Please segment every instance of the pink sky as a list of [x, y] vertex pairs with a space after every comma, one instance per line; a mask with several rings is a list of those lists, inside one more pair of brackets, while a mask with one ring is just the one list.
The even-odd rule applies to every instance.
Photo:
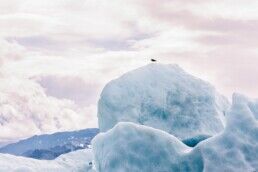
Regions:
[[219, 92], [230, 98], [233, 92], [239, 92], [251, 97], [258, 97], [258, 31], [258, 1], [230, 0], [217, 1], [209, 0], [114, 0], [110, 1], [102, 0], [43, 0], [7, 0], [0, 3], [0, 130], [0, 142], [33, 135], [64, 130], [72, 130], [97, 126], [96, 105], [101, 90], [108, 81], [117, 77], [123, 73], [149, 63], [149, 58], [155, 58], [162, 63], [177, 63], [189, 73], [208, 81], [216, 87]]

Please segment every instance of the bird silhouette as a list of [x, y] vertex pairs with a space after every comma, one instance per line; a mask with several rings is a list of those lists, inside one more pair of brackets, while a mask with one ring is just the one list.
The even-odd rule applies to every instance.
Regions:
[[151, 62], [156, 62], [158, 60], [152, 59], [151, 58]]

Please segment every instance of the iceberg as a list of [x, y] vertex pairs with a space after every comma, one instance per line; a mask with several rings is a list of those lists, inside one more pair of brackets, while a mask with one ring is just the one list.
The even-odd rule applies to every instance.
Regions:
[[131, 122], [148, 126], [165, 131], [184, 141], [190, 145], [194, 145], [199, 142], [222, 131], [224, 127], [225, 119], [224, 115], [228, 109], [229, 104], [226, 98], [217, 93], [215, 89], [208, 83], [190, 75], [176, 65], [150, 64], [125, 74], [119, 78], [112, 81], [107, 84], [102, 91], [98, 105], [98, 119], [100, 131], [104, 132], [112, 128], [119, 122]]
[[238, 94], [234, 94], [232, 102], [232, 106], [226, 117], [227, 121], [226, 126], [223, 132], [205, 140], [192, 148], [187, 146], [177, 138], [163, 131], [142, 125], [126, 122], [119, 122], [116, 126], [104, 133], [98, 135], [92, 140], [96, 167], [96, 171], [101, 172], [109, 171], [116, 172], [128, 172], [132, 171], [137, 172], [176, 172], [180, 171], [187, 172], [208, 172], [225, 171], [229, 172], [244, 171], [257, 171], [258, 169], [258, 112], [258, 101], [250, 100]]

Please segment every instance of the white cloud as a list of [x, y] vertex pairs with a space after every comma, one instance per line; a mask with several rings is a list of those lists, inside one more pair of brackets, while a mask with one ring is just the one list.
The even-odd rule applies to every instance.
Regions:
[[117, 0], [112, 1], [100, 0], [46, 0], [42, 1], [36, 0], [11, 0], [1, 2], [0, 9], [0, 75], [1, 79], [0, 94], [0, 121], [5, 124], [1, 126], [0, 140], [7, 140], [11, 138], [22, 137], [44, 132], [51, 132], [70, 129], [85, 128], [96, 125], [96, 103], [102, 87], [110, 80], [119, 76], [125, 72], [148, 63], [150, 58], [156, 58], [159, 62], [168, 63], [177, 63], [190, 72], [213, 83], [221, 92], [229, 96], [234, 91], [240, 91], [252, 97], [257, 97], [257, 76], [258, 52], [256, 47], [258, 38], [257, 30], [258, 28], [257, 1], [229, 0], [219, 2], [199, 0], [192, 1], [184, 0], [171, 1], [167, 0], [127, 0], [123, 1]]
[[86, 81], [82, 78], [79, 76], [69, 76], [67, 75], [65, 76], [49, 75], [47, 76], [38, 76], [38, 77], [34, 79], [44, 88], [45, 92], [47, 95], [55, 97], [59, 99], [66, 99], [70, 100], [79, 105], [83, 106], [96, 105], [98, 97], [99, 96], [97, 96], [100, 91], [100, 86], [98, 82], [94, 81]]
[[9, 78], [1, 78], [1, 82], [0, 91], [1, 95], [0, 104], [0, 140], [5, 140], [13, 138], [20, 138], [36, 134], [53, 132], [57, 131], [66, 130], [72, 130], [84, 128], [86, 126], [91, 127], [96, 126], [96, 113], [95, 106], [93, 105], [86, 106], [82, 108], [76, 105], [73, 101], [57, 99], [53, 97], [47, 96], [40, 85], [36, 84], [36, 83], [26, 79], [20, 79], [8, 77]]
[[20, 59], [22, 55], [26, 53], [23, 47], [15, 43], [10, 43], [4, 40], [1, 40], [0, 38], [0, 65], [4, 63], [4, 61], [13, 60], [18, 60]]

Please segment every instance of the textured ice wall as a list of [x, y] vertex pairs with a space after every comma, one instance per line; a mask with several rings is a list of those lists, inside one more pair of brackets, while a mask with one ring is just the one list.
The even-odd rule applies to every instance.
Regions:
[[250, 100], [243, 96], [236, 94], [233, 97], [233, 104], [229, 113], [227, 116], [227, 125], [223, 133], [215, 137], [200, 143], [199, 147], [202, 153], [203, 159], [205, 165], [204, 170], [208, 172], [213, 171], [232, 171], [236, 172], [249, 171], [251, 172], [258, 171], [258, 100]]
[[97, 171], [102, 172], [161, 172], [184, 171], [202, 171], [203, 167], [202, 158], [201, 160], [200, 154], [191, 154], [191, 147], [188, 147], [175, 137], [163, 131], [149, 127], [128, 122], [120, 122], [113, 128], [104, 134], [105, 133], [99, 134], [93, 142], [96, 166]]
[[137, 123], [163, 130], [173, 135], [182, 140], [190, 141], [191, 139], [206, 138], [222, 131], [225, 112], [229, 106], [227, 100], [216, 92], [214, 88], [209, 84], [184, 72], [181, 68], [176, 65], [151, 64], [127, 73], [119, 78], [108, 83], [103, 90], [98, 105], [98, 118], [100, 130], [103, 132], [109, 130], [116, 124], [121, 121]]
[[227, 116], [227, 126], [223, 132], [202, 142], [193, 148], [188, 147], [175, 137], [163, 131], [141, 125], [130, 123], [119, 123], [113, 128], [107, 132], [100, 134], [94, 138], [93, 143], [94, 155], [98, 172], [112, 171], [113, 172], [171, 172], [186, 171], [199, 172], [203, 171], [208, 172], [213, 172], [223, 171], [227, 172], [258, 171], [258, 101], [252, 101], [240, 95], [235, 94], [233, 97], [233, 104], [230, 111]]

